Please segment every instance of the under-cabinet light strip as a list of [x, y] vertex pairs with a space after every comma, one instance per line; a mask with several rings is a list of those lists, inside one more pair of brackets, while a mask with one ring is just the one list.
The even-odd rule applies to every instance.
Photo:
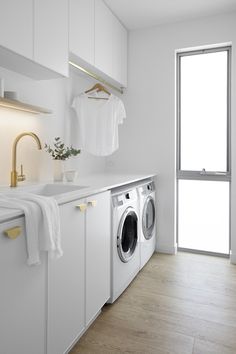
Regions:
[[69, 64], [74, 67], [85, 73], [96, 80], [117, 91], [122, 94], [123, 94], [123, 88], [119, 88], [115, 86], [110, 83], [109, 83], [97, 75], [87, 70], [75, 63], [71, 61], [69, 61]]
[[52, 111], [45, 109], [41, 107], [30, 105], [29, 104], [14, 100], [12, 100], [4, 98], [0, 98], [0, 107], [8, 108], [26, 112], [36, 114], [44, 113], [42, 114], [48, 114], [52, 113]]

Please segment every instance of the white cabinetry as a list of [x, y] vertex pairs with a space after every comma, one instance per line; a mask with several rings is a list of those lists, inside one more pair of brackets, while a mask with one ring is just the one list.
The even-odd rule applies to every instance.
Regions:
[[112, 44], [112, 71], [114, 79], [122, 83], [122, 84], [125, 88], [127, 85], [127, 31], [115, 16], [113, 16], [112, 27], [112, 37], [113, 35]]
[[0, 65], [6, 68], [37, 79], [48, 79], [62, 76], [68, 76], [68, 0], [6, 0], [0, 0], [1, 11], [0, 12]]
[[95, 1], [95, 66], [103, 72], [112, 77], [113, 77], [112, 64], [112, 47], [113, 33], [112, 29], [113, 21], [113, 15], [111, 12], [102, 0], [97, 0], [99, 1]]
[[110, 296], [110, 216], [110, 192], [103, 192], [87, 199], [88, 207], [86, 218], [86, 327], [91, 322], [101, 308], [106, 302]]
[[28, 58], [32, 58], [33, 52], [33, 30], [32, 32], [33, 24], [33, 4], [32, 0], [23, 0], [19, 1], [13, 0], [0, 0], [0, 45], [5, 47]]
[[65, 76], [68, 76], [68, 0], [34, 0], [34, 61], [48, 68]]
[[63, 257], [56, 261], [49, 261], [48, 296], [49, 296], [48, 307], [48, 354], [63, 354], [78, 338], [99, 312], [110, 296], [110, 192], [103, 192], [88, 198], [79, 200], [65, 204], [60, 207], [62, 228], [62, 245], [64, 253]]
[[[45, 354], [45, 329], [46, 319], [45, 308], [46, 294], [45, 290], [46, 280], [46, 262], [42, 258], [42, 265], [29, 267], [26, 263], [27, 260], [24, 219], [20, 218], [12, 221], [0, 224], [0, 280], [1, 287], [0, 296], [0, 352], [6, 354], [24, 353]], [[20, 227], [22, 231], [20, 236], [15, 239], [10, 239], [4, 235], [4, 231], [16, 227]]]
[[69, 43], [70, 57], [72, 61], [88, 69], [93, 71], [100, 76], [102, 76], [106, 79], [110, 79], [122, 86], [127, 86], [127, 31], [102, 0], [70, 0], [70, 20]]
[[69, 30], [70, 35], [69, 38], [69, 47], [71, 52], [75, 54], [88, 63], [94, 65], [94, 0], [70, 0], [70, 6], [69, 15], [70, 13]]
[[79, 205], [84, 205], [84, 200], [77, 200], [77, 201], [65, 204], [60, 207], [62, 242], [63, 256], [57, 260], [49, 260], [48, 268], [48, 354], [63, 354], [79, 335], [83, 330], [85, 326], [85, 288], [84, 290], [85, 274], [84, 264], [85, 260], [85, 241], [84, 234], [85, 230], [84, 217], [84, 213], [80, 210]]

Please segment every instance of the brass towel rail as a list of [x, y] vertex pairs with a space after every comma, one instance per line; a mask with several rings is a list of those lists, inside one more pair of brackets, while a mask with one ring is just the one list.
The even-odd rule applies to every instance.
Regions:
[[96, 80], [117, 91], [122, 94], [123, 94], [123, 88], [119, 88], [108, 82], [99, 76], [86, 69], [85, 69], [79, 65], [71, 61], [69, 61], [69, 64], [79, 70], [85, 73]]

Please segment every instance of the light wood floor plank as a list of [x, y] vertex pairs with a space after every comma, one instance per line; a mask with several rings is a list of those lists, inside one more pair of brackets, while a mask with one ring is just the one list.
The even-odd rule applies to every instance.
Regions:
[[150, 261], [139, 274], [124, 293], [114, 304], [105, 306], [101, 314], [71, 351], [70, 354], [118, 354], [122, 353], [153, 354], [231, 354], [236, 352], [236, 267], [230, 264], [228, 259], [184, 253], [180, 253], [176, 256], [162, 255], [154, 255]]

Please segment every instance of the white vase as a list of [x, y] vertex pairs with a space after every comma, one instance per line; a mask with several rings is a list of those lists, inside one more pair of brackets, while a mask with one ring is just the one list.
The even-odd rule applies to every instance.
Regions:
[[61, 182], [63, 181], [64, 173], [64, 161], [62, 160], [53, 160], [54, 165], [53, 168], [53, 172], [54, 182]]

